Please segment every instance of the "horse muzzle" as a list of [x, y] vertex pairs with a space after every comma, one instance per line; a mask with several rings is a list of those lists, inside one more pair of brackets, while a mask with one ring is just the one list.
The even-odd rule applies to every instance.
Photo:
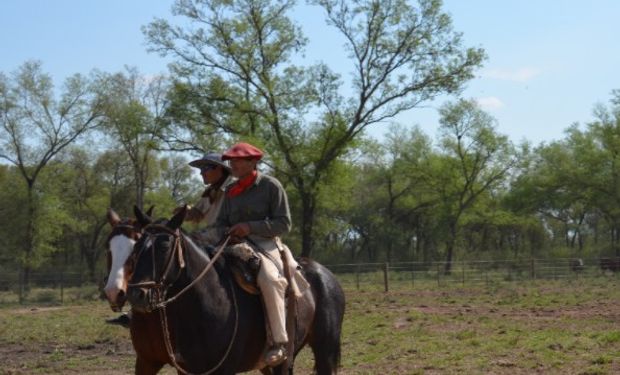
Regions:
[[105, 294], [111, 309], [116, 312], [121, 312], [126, 300], [126, 296], [125, 291], [121, 289], [111, 288], [107, 288], [103, 290]]
[[153, 298], [153, 289], [148, 288], [136, 287], [129, 287], [127, 295], [127, 298], [132, 307], [132, 310], [142, 313], [147, 313], [152, 312], [155, 308], [155, 302]]

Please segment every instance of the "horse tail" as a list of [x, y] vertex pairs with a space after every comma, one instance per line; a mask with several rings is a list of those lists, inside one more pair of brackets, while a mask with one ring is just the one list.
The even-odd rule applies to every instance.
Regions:
[[306, 271], [306, 276], [314, 293], [316, 308], [315, 316], [309, 343], [313, 351], [315, 359], [315, 370], [318, 375], [335, 374], [340, 364], [341, 354], [341, 335], [345, 306], [345, 298], [343, 290], [333, 274], [325, 267], [309, 259], [302, 259], [301, 263]]

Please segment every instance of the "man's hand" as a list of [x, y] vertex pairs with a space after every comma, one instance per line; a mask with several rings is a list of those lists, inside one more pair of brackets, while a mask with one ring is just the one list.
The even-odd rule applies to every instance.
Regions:
[[[173, 212], [171, 213], [174, 215], [175, 215], [185, 206], [182, 206], [174, 208]], [[190, 210], [191, 212], [192, 206], [190, 205], [186, 205], [188, 213]]]
[[250, 228], [249, 224], [245, 223], [239, 223], [234, 225], [229, 229], [228, 233], [232, 236], [242, 237], [246, 237], [250, 232]]

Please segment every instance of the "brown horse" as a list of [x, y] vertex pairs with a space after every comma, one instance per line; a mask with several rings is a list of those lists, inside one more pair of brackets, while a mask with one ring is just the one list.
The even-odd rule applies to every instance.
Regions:
[[[262, 304], [259, 296], [248, 293], [234, 282], [230, 269], [223, 258], [215, 262], [185, 234], [180, 229], [186, 210], [182, 210], [172, 218], [154, 223], [149, 216], [136, 209], [136, 218], [143, 228], [143, 235], [134, 246], [134, 250], [126, 265], [131, 274], [127, 296], [135, 313], [157, 316], [163, 326], [152, 336], [162, 336], [172, 364], [181, 373], [233, 374], [239, 372], [261, 369], [264, 374], [293, 374], [293, 361], [272, 369], [266, 368], [262, 358], [267, 342]], [[321, 265], [311, 260], [302, 260], [303, 273], [311, 286], [299, 301], [296, 323], [296, 333], [293, 340], [294, 348], [291, 359], [307, 344], [312, 348], [315, 360], [315, 369], [318, 374], [333, 374], [337, 372], [340, 358], [340, 335], [344, 312], [344, 294], [334, 275]], [[132, 321], [132, 335], [148, 335], [148, 332], [134, 330]], [[161, 364], [152, 362], [151, 367], [155, 368]]]
[[[127, 284], [132, 272], [125, 266], [126, 262], [133, 250], [134, 245], [142, 235], [142, 228], [136, 220], [131, 218], [121, 218], [112, 208], [107, 211], [107, 219], [112, 228], [107, 240], [107, 259], [108, 275], [104, 292], [112, 310], [116, 312], [121, 311], [126, 301]], [[130, 333], [133, 346], [136, 352], [135, 374], [155, 374], [166, 364], [170, 362], [165, 345], [159, 317], [155, 314], [147, 314], [132, 310], [132, 315], [130, 323]], [[153, 211], [151, 207], [149, 214]]]

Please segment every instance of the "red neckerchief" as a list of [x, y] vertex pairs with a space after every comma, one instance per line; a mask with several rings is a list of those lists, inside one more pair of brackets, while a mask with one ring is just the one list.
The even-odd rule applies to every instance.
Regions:
[[227, 196], [231, 198], [239, 195], [249, 188], [255, 181], [257, 177], [257, 171], [253, 170], [251, 174], [237, 181], [227, 192]]

